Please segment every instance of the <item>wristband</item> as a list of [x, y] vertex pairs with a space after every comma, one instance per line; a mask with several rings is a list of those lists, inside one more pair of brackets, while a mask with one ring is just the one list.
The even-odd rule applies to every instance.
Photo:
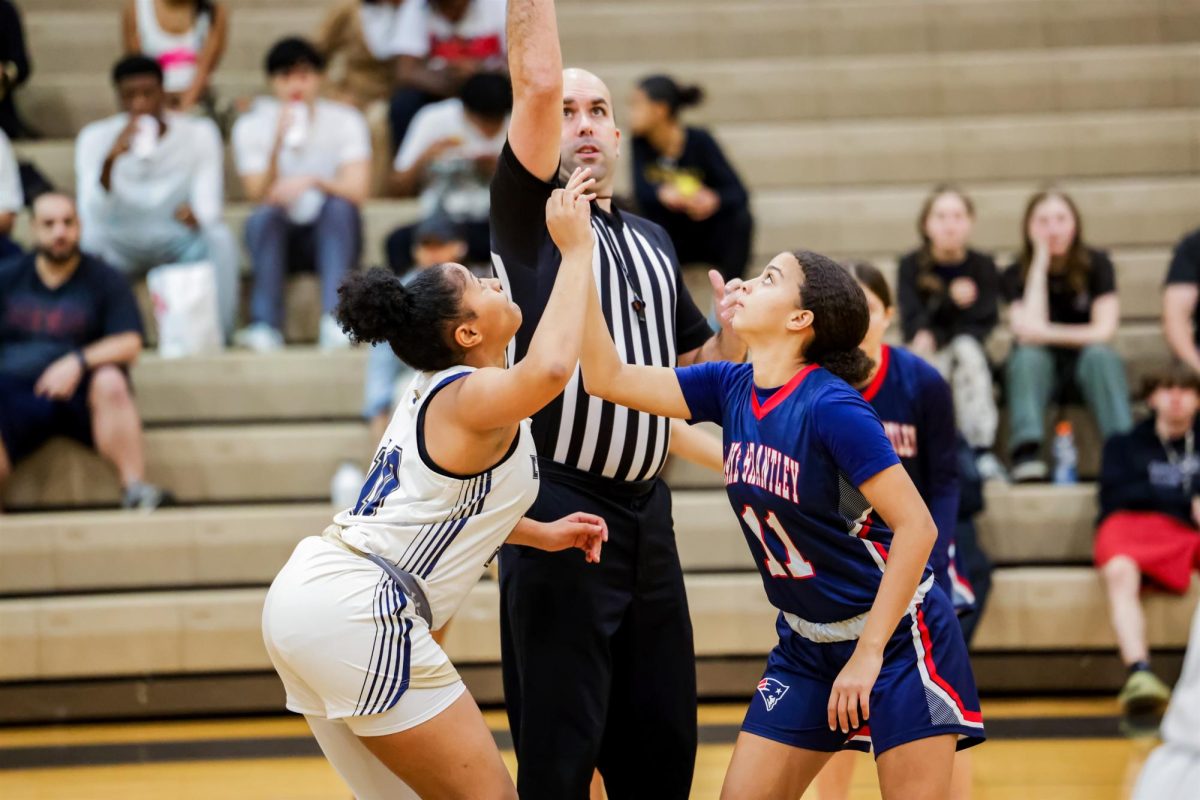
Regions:
[[71, 352], [78, 360], [83, 371], [86, 374], [90, 369], [83, 352], [81, 349], [76, 349]]

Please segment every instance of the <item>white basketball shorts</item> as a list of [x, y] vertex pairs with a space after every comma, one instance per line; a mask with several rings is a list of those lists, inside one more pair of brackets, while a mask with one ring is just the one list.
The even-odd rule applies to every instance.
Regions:
[[374, 563], [318, 536], [304, 538], [273, 582], [265, 601], [262, 622], [264, 640], [268, 654], [286, 689], [288, 710], [308, 716], [343, 721], [356, 735], [377, 736], [409, 729], [438, 715], [466, 690], [449, 660], [400, 588]]

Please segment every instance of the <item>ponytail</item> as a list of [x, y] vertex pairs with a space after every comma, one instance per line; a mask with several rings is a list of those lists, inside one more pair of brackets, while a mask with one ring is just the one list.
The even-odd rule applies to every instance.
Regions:
[[803, 355], [806, 361], [818, 364], [853, 386], [861, 385], [869, 376], [875, 364], [859, 347], [868, 329], [869, 313], [864, 292], [852, 275], [840, 265], [827, 257], [810, 251], [798, 251], [793, 254], [799, 263], [804, 276], [801, 288], [801, 307], [813, 312], [813, 335]]
[[339, 301], [334, 315], [338, 323], [354, 342], [375, 344], [386, 342], [397, 356], [409, 366], [420, 371], [440, 371], [463, 362], [465, 351], [453, 340], [453, 330], [464, 317], [461, 307], [462, 283], [443, 265], [423, 270], [406, 285], [390, 270], [375, 268], [350, 275], [338, 289]]
[[655, 75], [644, 78], [639, 84], [639, 88], [653, 101], [667, 106], [671, 117], [675, 118], [681, 109], [697, 106], [703, 102], [705, 95], [704, 91], [699, 85], [682, 86], [669, 76], [663, 75]]

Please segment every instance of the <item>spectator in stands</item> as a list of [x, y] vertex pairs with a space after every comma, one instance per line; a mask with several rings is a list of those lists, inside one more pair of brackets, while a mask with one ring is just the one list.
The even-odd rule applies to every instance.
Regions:
[[127, 369], [138, 358], [142, 345], [140, 318], [133, 294], [123, 277], [99, 259], [80, 253], [80, 230], [74, 200], [58, 193], [41, 194], [33, 206], [33, 234], [37, 252], [0, 264], [0, 483], [7, 478], [13, 467], [49, 439], [61, 434], [93, 447], [116, 467], [124, 490], [123, 507], [151, 510], [164, 502], [163, 491], [145, 482], [141, 421], [131, 393]]
[[479, 71], [503, 71], [507, 68], [505, 49], [506, 0], [408, 0], [404, 6], [398, 42], [397, 90], [392, 98], [389, 112], [394, 151], [399, 149], [416, 114], [425, 105], [443, 99], [456, 96], [466, 79]]
[[1061, 403], [1064, 388], [1076, 387], [1094, 414], [1103, 439], [1131, 428], [1129, 396], [1122, 360], [1109, 346], [1117, 331], [1120, 313], [1113, 265], [1107, 254], [1084, 244], [1081, 218], [1072, 199], [1061, 191], [1047, 190], [1036, 193], [1027, 204], [1023, 222], [1024, 243], [1018, 261], [1005, 272], [1001, 283], [1011, 304], [1010, 325], [1016, 342], [1006, 364], [1013, 479], [1020, 481], [1045, 480], [1048, 470], [1040, 455], [1047, 406], [1056, 396]]
[[12, 147], [6, 134], [0, 129], [0, 262], [21, 254], [21, 249], [11, 238], [17, 215], [25, 204], [19, 170]]
[[1167, 275], [1163, 301], [1163, 322], [1165, 337], [1176, 357], [1194, 371], [1200, 373], [1200, 305], [1196, 302], [1200, 294], [1200, 227], [1182, 238], [1176, 247]]
[[[505, 141], [512, 102], [511, 83], [503, 73], [479, 73], [464, 81], [460, 97], [439, 102], [425, 107], [418, 113], [397, 155], [390, 183], [393, 194], [404, 198], [420, 194], [422, 217], [447, 216], [462, 227], [468, 246], [465, 258], [470, 262], [488, 262], [490, 258], [488, 214], [490, 201], [489, 184]], [[412, 265], [413, 235], [417, 225], [400, 227], [389, 236], [387, 246], [389, 264], [394, 271], [403, 275]]]
[[696, 86], [680, 86], [670, 77], [660, 75], [643, 78], [631, 98], [630, 123], [633, 134], [633, 171], [637, 202], [643, 214], [666, 229], [676, 249], [680, 265], [703, 264], [717, 268], [726, 281], [742, 277], [750, 255], [753, 227], [747, 191], [712, 135], [703, 128], [683, 125], [678, 117], [681, 110], [701, 103], [704, 91]]
[[331, 8], [322, 23], [314, 43], [330, 67], [326, 86], [332, 98], [354, 106], [365, 113], [372, 103], [385, 100], [391, 96], [396, 76], [396, 58], [401, 37], [403, 15], [406, 5], [403, 0], [342, 0]]
[[1148, 378], [1143, 391], [1153, 416], [1125, 434], [1112, 437], [1105, 445], [1100, 483], [1100, 521], [1095, 544], [1095, 561], [1106, 583], [1112, 620], [1122, 659], [1131, 672], [1119, 698], [1129, 714], [1161, 709], [1170, 695], [1166, 685], [1151, 672], [1139, 592], [1144, 580], [1171, 593], [1184, 594], [1190, 585], [1192, 573], [1200, 568], [1200, 457], [1196, 453], [1197, 412], [1200, 407], [1200, 376], [1179, 365]]
[[1005, 471], [992, 451], [999, 422], [991, 371], [984, 345], [997, 323], [1000, 294], [999, 275], [992, 257], [969, 247], [975, 209], [969, 197], [955, 187], [938, 186], [925, 201], [916, 224], [922, 245], [901, 258], [899, 265], [898, 292], [902, 331], [912, 350], [937, 367], [953, 388], [957, 426], [976, 454], [978, 472], [984, 480], [1005, 478]]
[[228, 12], [224, 4], [213, 0], [126, 0], [122, 16], [123, 42], [126, 55], [143, 54], [156, 60], [162, 69], [168, 104], [175, 110], [188, 111], [202, 103], [208, 104], [211, 110], [211, 78], [218, 66], [227, 44]]
[[13, 95], [18, 87], [28, 80], [31, 70], [19, 11], [10, 0], [0, 0], [0, 130], [13, 140], [31, 138], [32, 132], [22, 121], [16, 111]]
[[291, 267], [315, 268], [320, 278], [323, 315], [320, 327], [320, 345], [327, 348], [347, 346], [350, 342], [331, 315], [337, 303], [337, 289], [345, 275], [357, 266], [361, 251], [361, 207], [368, 197], [371, 150], [369, 131], [363, 115], [352, 107], [319, 98], [324, 61], [310, 41], [287, 37], [272, 47], [265, 61], [275, 98], [263, 100], [237, 122], [232, 133], [234, 154], [246, 196], [258, 205], [246, 223], [246, 241], [254, 269], [250, 327], [238, 332], [237, 343], [262, 352], [282, 347], [284, 277]]
[[145, 56], [135, 55], [122, 58], [111, 71], [121, 113], [87, 125], [77, 139], [75, 154], [78, 198], [84, 249], [100, 256], [131, 278], [138, 278], [159, 265], [208, 261], [214, 266], [221, 326], [227, 339], [233, 332], [238, 292], [238, 248], [223, 218], [224, 187], [223, 148], [219, 131], [213, 121], [168, 111], [160, 64]]

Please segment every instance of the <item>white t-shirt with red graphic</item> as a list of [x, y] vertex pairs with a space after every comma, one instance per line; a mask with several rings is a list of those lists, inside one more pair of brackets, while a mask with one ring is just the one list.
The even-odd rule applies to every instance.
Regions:
[[403, 18], [395, 44], [396, 53], [428, 60], [434, 64], [465, 60], [478, 61], [486, 68], [503, 68], [505, 61], [505, 48], [506, 0], [473, 0], [462, 19], [454, 24], [435, 11], [429, 0], [408, 0], [402, 8]]

